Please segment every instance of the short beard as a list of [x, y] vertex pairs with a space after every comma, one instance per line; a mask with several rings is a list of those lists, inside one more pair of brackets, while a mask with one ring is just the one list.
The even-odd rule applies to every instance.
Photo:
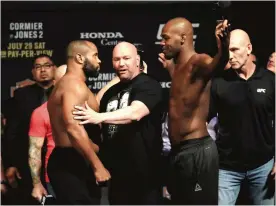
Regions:
[[166, 56], [165, 54], [165, 59], [168, 60], [170, 60], [174, 58], [171, 56]]
[[92, 77], [97, 78], [99, 74], [99, 70], [94, 70], [84, 69], [84, 73], [86, 77]]
[[168, 55], [164, 54], [164, 56], [166, 60], [170, 60], [176, 57], [171, 53], [167, 54]]
[[97, 68], [92, 69], [93, 67], [93, 66], [89, 64], [87, 58], [84, 63], [83, 69], [84, 73], [87, 78], [89, 77], [93, 77], [97, 78], [99, 74], [99, 69]]

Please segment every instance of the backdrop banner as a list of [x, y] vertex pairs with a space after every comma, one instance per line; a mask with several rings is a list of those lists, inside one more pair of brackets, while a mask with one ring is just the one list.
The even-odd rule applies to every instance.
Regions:
[[151, 3], [145, 2], [136, 3], [124, 2], [119, 3], [113, 2], [53, 2], [1, 2], [2, 8], [1, 40], [2, 40], [1, 48], [2, 84], [2, 100], [10, 97], [11, 93], [11, 88], [18, 82], [31, 77], [32, 62], [34, 57], [40, 54], [47, 54], [52, 57], [57, 66], [66, 63], [65, 54], [66, 47], [70, 41], [80, 39], [89, 40], [93, 42], [98, 46], [99, 52], [99, 56], [102, 62], [101, 67], [101, 72], [98, 78], [88, 78], [88, 87], [94, 92], [98, 91], [115, 76], [114, 70], [112, 67], [112, 51], [115, 45], [121, 41], [128, 41], [141, 46], [144, 50], [144, 60], [148, 66], [148, 73], [159, 81], [163, 88], [170, 88], [170, 78], [167, 71], [163, 69], [161, 64], [158, 60], [158, 55], [161, 51], [160, 40], [161, 42], [161, 32], [164, 25], [169, 19], [176, 17], [184, 17], [191, 21], [194, 29], [194, 45], [197, 52], [203, 52], [214, 56], [216, 52], [215, 29], [217, 18], [218, 20], [217, 12], [214, 8], [214, 2], [176, 2], [172, 3], [168, 2]]

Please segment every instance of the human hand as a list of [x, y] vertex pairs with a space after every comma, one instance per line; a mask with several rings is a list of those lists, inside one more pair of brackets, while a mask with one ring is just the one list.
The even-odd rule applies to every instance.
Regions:
[[228, 20], [222, 20], [216, 27], [215, 33], [216, 37], [217, 43], [218, 48], [221, 49], [222, 46], [227, 46], [227, 50], [228, 49], [230, 36], [229, 27], [230, 29], [230, 24], [228, 24]]
[[86, 123], [98, 124], [102, 122], [104, 120], [101, 117], [100, 113], [95, 112], [92, 108], [91, 109], [85, 100], [85, 107], [79, 106], [77, 106], [73, 107], [77, 110], [73, 111], [74, 119], [79, 120], [83, 120], [78, 124], [88, 124]]
[[8, 182], [9, 184], [12, 188], [17, 188], [18, 184], [16, 178], [21, 179], [22, 179], [20, 174], [17, 168], [15, 167], [9, 167], [6, 171], [6, 175], [5, 173]]
[[46, 195], [44, 196], [48, 195], [48, 194], [46, 190], [41, 183], [37, 183], [39, 184], [35, 184], [33, 189], [32, 191], [32, 195], [31, 193], [32, 197], [33, 197], [40, 202], [43, 196]]

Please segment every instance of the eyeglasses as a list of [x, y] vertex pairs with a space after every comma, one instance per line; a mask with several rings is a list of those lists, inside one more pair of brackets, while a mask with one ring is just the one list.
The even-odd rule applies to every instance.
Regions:
[[43, 65], [38, 64], [34, 65], [34, 69], [39, 70], [43, 69], [41, 68], [49, 69], [54, 65], [52, 64], [47, 64], [47, 63]]

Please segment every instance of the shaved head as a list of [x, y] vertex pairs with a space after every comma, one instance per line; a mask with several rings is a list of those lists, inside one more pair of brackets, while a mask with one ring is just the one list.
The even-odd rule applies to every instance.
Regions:
[[79, 54], [86, 55], [90, 50], [94, 50], [97, 51], [97, 47], [91, 42], [83, 40], [78, 40], [70, 42], [67, 48], [67, 57], [72, 57], [79, 53]]
[[137, 48], [132, 44], [128, 42], [120, 42], [114, 47], [112, 60], [113, 66], [117, 73], [121, 81], [128, 81], [132, 79], [140, 73], [140, 66], [139, 68], [140, 60], [140, 56], [138, 55]]
[[240, 29], [236, 29], [236, 30], [231, 31], [230, 36], [230, 43], [231, 45], [231, 41], [235, 43], [237, 43], [241, 46], [248, 46], [246, 45], [251, 44], [250, 38], [249, 38], [248, 34], [244, 31]]
[[191, 22], [186, 19], [182, 17], [178, 17], [173, 19], [172, 19], [167, 22], [164, 28], [180, 34], [183, 33], [185, 33], [187, 35], [193, 35], [193, 28]]
[[128, 42], [121, 42], [119, 43], [114, 47], [113, 51], [113, 55], [119, 52], [121, 53], [124, 52], [128, 51], [127, 52], [132, 54], [134, 55], [138, 55], [137, 48], [132, 44]]
[[233, 30], [230, 34], [229, 54], [229, 62], [231, 65], [233, 69], [240, 69], [244, 67], [248, 60], [248, 58], [250, 62], [250, 55], [252, 51], [252, 47], [249, 36], [248, 35], [246, 32], [240, 29], [235, 29], [237, 30]]
[[[67, 48], [67, 59], [68, 71], [70, 71], [73, 69], [79, 68], [79, 66], [83, 67], [81, 69], [83, 70], [86, 77], [97, 77], [99, 73], [101, 60], [99, 59], [98, 54], [98, 50], [95, 44], [89, 41], [83, 40], [78, 40], [70, 42]], [[71, 67], [71, 62], [75, 66]]]
[[161, 41], [162, 49], [166, 59], [170, 59], [175, 58], [179, 55], [180, 51], [192, 51], [194, 50], [193, 41], [193, 29], [192, 25], [187, 19], [180, 17], [169, 20], [162, 29], [162, 33], [161, 35], [163, 40]]

